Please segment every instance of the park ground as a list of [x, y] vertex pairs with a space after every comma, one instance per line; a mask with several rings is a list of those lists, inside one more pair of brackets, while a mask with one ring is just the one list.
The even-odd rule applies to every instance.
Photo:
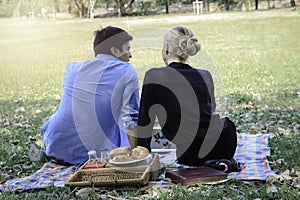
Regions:
[[[29, 162], [28, 149], [31, 142], [38, 142], [41, 138], [38, 127], [58, 108], [62, 90], [61, 83], [66, 63], [72, 61], [80, 61], [93, 57], [92, 46], [93, 31], [101, 26], [114, 25], [128, 30], [134, 37], [132, 44], [133, 64], [137, 69], [141, 85], [145, 71], [153, 67], [163, 66], [160, 54], [163, 34], [170, 28], [177, 25], [183, 25], [191, 28], [202, 44], [202, 52], [190, 60], [191, 65], [210, 70], [214, 77], [219, 106], [218, 110], [222, 115], [230, 117], [236, 124], [239, 132], [272, 134], [269, 144], [271, 148], [270, 166], [281, 177], [277, 180], [259, 181], [234, 181], [214, 186], [201, 186], [197, 188], [188, 188], [177, 186], [169, 189], [157, 191], [148, 194], [148, 199], [199, 199], [203, 198], [218, 199], [295, 199], [299, 197], [300, 151], [299, 135], [300, 123], [300, 78], [300, 40], [300, 15], [299, 10], [291, 8], [260, 11], [211, 13], [202, 15], [180, 14], [138, 17], [83, 19], [56, 19], [40, 20], [0, 19], [1, 70], [0, 77], [0, 184], [15, 177], [22, 177], [32, 174], [44, 164]], [[46, 190], [37, 190], [20, 193], [9, 192], [0, 194], [0, 199], [84, 199], [69, 188], [50, 188]], [[107, 195], [129, 199], [138, 198], [148, 192], [134, 189], [122, 192], [108, 191]], [[92, 191], [90, 199], [99, 199], [99, 191]]]

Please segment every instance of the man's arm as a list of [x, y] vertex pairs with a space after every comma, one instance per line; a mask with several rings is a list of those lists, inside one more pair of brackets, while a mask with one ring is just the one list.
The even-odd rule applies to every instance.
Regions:
[[138, 123], [137, 134], [138, 139], [137, 144], [140, 146], [146, 147], [150, 152], [151, 150], [151, 144], [153, 128], [154, 122], [156, 118], [157, 112], [155, 112], [155, 109], [150, 112], [151, 108], [155, 105], [155, 95], [154, 88], [155, 84], [148, 84], [149, 82], [151, 83], [151, 76], [149, 72], [146, 72], [144, 80], [143, 89], [142, 87], [141, 101], [139, 113]]
[[129, 142], [131, 146], [131, 148], [132, 148], [136, 147], [138, 142], [137, 135], [137, 129], [136, 127], [132, 129], [127, 128], [126, 131]]
[[125, 90], [123, 94], [123, 102], [122, 115], [123, 125], [126, 130], [127, 137], [130, 144], [131, 148], [133, 148], [138, 145], [137, 144], [137, 127], [139, 108], [139, 100], [140, 102], [139, 93], [139, 86], [137, 74], [135, 70], [131, 70], [133, 71], [129, 71], [126, 75], [127, 77], [126, 81], [127, 79]]

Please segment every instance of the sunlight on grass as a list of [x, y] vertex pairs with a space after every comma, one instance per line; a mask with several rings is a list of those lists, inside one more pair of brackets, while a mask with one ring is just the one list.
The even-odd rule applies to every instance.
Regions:
[[[170, 22], [166, 25], [160, 21], [153, 23], [160, 18], [155, 16], [148, 24], [136, 23], [141, 19], [135, 18], [122, 19], [112, 23], [109, 19], [99, 20], [76, 21], [72, 20], [46, 22], [42, 21], [2, 21], [1, 41], [1, 85], [0, 89], [2, 98], [6, 98], [11, 92], [16, 96], [23, 96], [22, 87], [27, 86], [31, 92], [39, 94], [46, 83], [54, 87], [60, 88], [64, 70], [66, 63], [72, 61], [79, 61], [92, 58], [93, 54], [92, 47], [93, 31], [102, 26], [116, 25], [128, 30], [134, 37], [132, 48], [133, 58], [131, 62], [137, 69], [141, 85], [146, 70], [152, 67], [159, 67], [164, 65], [161, 58], [161, 48], [164, 34], [171, 27], [177, 25], [176, 21]], [[300, 28], [297, 17], [271, 17], [273, 18], [246, 20], [230, 20], [226, 21], [218, 20], [203, 20], [199, 23], [195, 22], [180, 23], [191, 28], [202, 44], [202, 48], [210, 58], [210, 64], [214, 65], [227, 94], [238, 91], [245, 93], [251, 92], [258, 93], [270, 103], [275, 96], [283, 91], [290, 93], [291, 98], [298, 90], [295, 86], [299, 84], [299, 64], [300, 57], [298, 53], [300, 44], [298, 38]], [[289, 98], [280, 100], [281, 104], [290, 103], [296, 104], [297, 101], [285, 102]], [[206, 68], [194, 62], [197, 68]]]

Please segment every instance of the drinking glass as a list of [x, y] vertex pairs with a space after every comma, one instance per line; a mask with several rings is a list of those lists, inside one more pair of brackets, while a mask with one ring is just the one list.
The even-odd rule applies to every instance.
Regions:
[[100, 161], [102, 162], [106, 162], [106, 164], [109, 160], [109, 156], [108, 149], [103, 149], [101, 150], [100, 151]]

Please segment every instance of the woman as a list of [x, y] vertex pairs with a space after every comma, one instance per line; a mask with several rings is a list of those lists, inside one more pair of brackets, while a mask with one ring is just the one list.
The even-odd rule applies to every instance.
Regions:
[[150, 145], [152, 137], [152, 130], [155, 119], [157, 118], [162, 128], [162, 132], [166, 138], [174, 143], [177, 148], [176, 154], [179, 163], [188, 165], [199, 166], [203, 165], [206, 161], [214, 159], [232, 159], [236, 148], [237, 143], [236, 128], [233, 122], [226, 118], [222, 119], [217, 115], [212, 114], [215, 110], [214, 86], [212, 77], [209, 71], [194, 68], [187, 64], [188, 57], [196, 55], [200, 49], [200, 44], [190, 29], [184, 27], [178, 26], [167, 32], [164, 38], [162, 57], [167, 67], [153, 68], [146, 72], [142, 91], [138, 124], [138, 145], [147, 147], [151, 151]]

